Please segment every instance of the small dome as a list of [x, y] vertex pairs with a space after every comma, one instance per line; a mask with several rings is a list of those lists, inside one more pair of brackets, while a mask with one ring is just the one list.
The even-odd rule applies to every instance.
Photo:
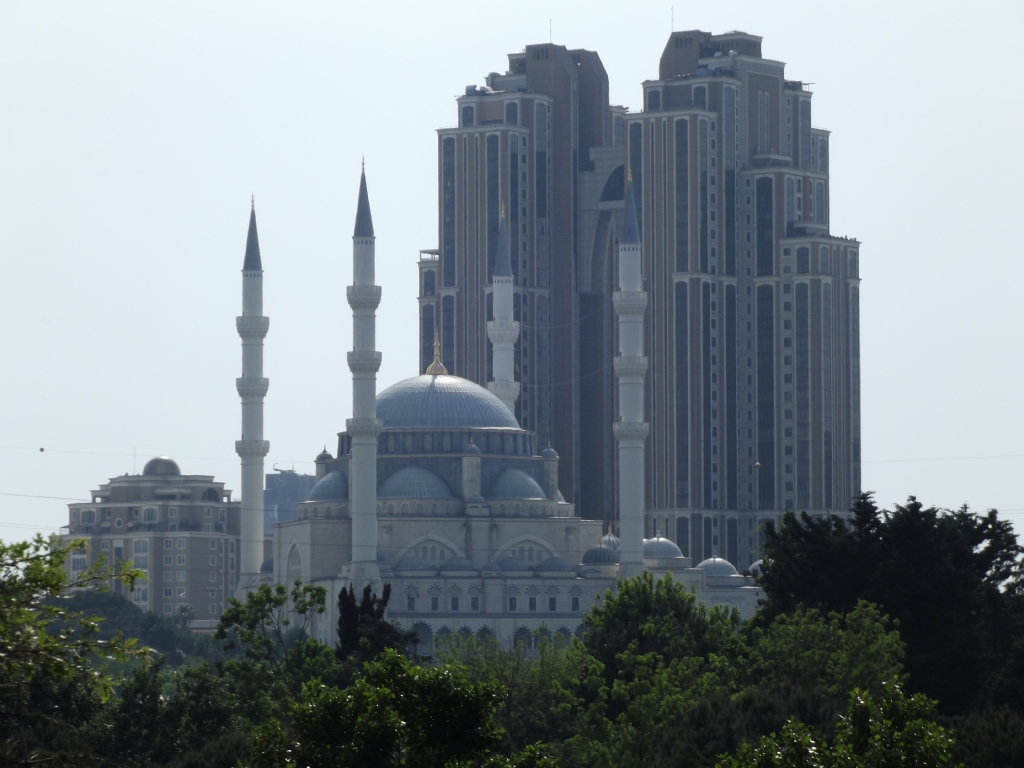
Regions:
[[468, 503], [479, 504], [483, 504], [486, 500], [482, 496], [478, 494], [471, 495], [468, 500]]
[[524, 571], [528, 570], [528, 567], [524, 561], [512, 556], [508, 556], [499, 560], [497, 564], [500, 570], [505, 571]]
[[150, 459], [145, 465], [142, 474], [145, 476], [180, 476], [181, 472], [177, 463], [172, 459], [166, 456], [160, 456]]
[[753, 575], [760, 575], [762, 570], [763, 563], [763, 559], [759, 559], [751, 564], [748, 569], [749, 573]]
[[326, 449], [324, 446], [324, 450], [316, 457], [315, 462], [318, 463], [327, 462], [333, 460], [333, 456]]
[[336, 501], [347, 501], [349, 496], [347, 477], [339, 470], [334, 470], [323, 477], [311, 490], [306, 500], [319, 502]]
[[620, 540], [610, 530], [601, 538], [601, 544], [613, 550], [618, 551], [620, 548]]
[[682, 552], [676, 544], [667, 538], [657, 536], [643, 541], [643, 555], [644, 559], [656, 559], [679, 558], [683, 557]]
[[565, 503], [565, 497], [561, 494], [560, 490], [556, 489], [554, 501], [561, 503]]
[[476, 444], [472, 441], [463, 446], [463, 454], [480, 454], [481, 452], [480, 448]]
[[273, 557], [270, 557], [262, 562], [260, 569], [260, 573], [273, 573]]
[[558, 459], [559, 457], [556, 451], [549, 445], [541, 452], [542, 458], [549, 459]]
[[706, 575], [714, 577], [722, 577], [737, 576], [738, 573], [734, 566], [726, 559], [715, 556], [700, 562], [696, 567], [705, 571]]
[[584, 554], [582, 560], [582, 564], [587, 565], [610, 565], [619, 563], [619, 552], [608, 547], [602, 544], [588, 549]]
[[408, 554], [399, 561], [395, 567], [395, 571], [432, 571], [437, 569], [415, 554]]
[[548, 558], [543, 561], [536, 567], [535, 571], [571, 571], [575, 572], [576, 568], [559, 556], [555, 555]]
[[383, 499], [451, 499], [455, 497], [447, 485], [434, 473], [421, 467], [413, 466], [408, 466], [399, 470], [387, 478], [378, 490], [377, 497]]
[[379, 393], [376, 399], [376, 412], [386, 430], [430, 428], [497, 428], [522, 430], [513, 415], [500, 399], [483, 387], [460, 377], [448, 375], [422, 375], [399, 382]]
[[462, 555], [456, 555], [443, 562], [440, 568], [441, 572], [462, 571], [472, 571], [474, 572], [478, 570], [472, 562]]
[[547, 499], [539, 484], [523, 470], [511, 468], [501, 473], [491, 490], [489, 497], [493, 499]]

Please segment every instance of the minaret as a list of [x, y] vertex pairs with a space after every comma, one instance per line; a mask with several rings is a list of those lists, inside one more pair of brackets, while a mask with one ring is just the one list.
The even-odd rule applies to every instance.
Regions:
[[487, 332], [493, 348], [492, 362], [493, 380], [487, 383], [487, 388], [505, 404], [514, 416], [515, 404], [520, 392], [520, 384], [515, 380], [514, 361], [514, 349], [520, 333], [520, 324], [513, 319], [513, 279], [511, 266], [509, 236], [506, 220], [504, 203], [502, 203], [499, 220], [498, 248], [492, 280], [492, 303], [494, 320], [487, 322]]
[[269, 450], [269, 442], [263, 439], [263, 405], [270, 381], [263, 377], [263, 341], [269, 329], [269, 318], [263, 315], [263, 275], [253, 200], [251, 210], [243, 268], [243, 315], [236, 318], [236, 327], [242, 342], [242, 377], [235, 380], [242, 407], [242, 439], [235, 442], [236, 451], [241, 459], [241, 533], [240, 574], [259, 574], [263, 560], [264, 524], [263, 502], [264, 480], [264, 459]]
[[364, 169], [361, 176], [353, 242], [353, 284], [347, 288], [347, 298], [353, 313], [353, 350], [348, 353], [348, 364], [353, 377], [353, 417], [345, 423], [351, 441], [350, 484], [350, 514], [352, 522], [352, 562], [349, 577], [352, 586], [359, 591], [367, 584], [379, 587], [380, 577], [377, 562], [377, 441], [383, 425], [376, 417], [376, 375], [381, 362], [381, 353], [375, 350], [375, 314], [381, 298], [381, 288], [375, 284], [375, 240]]
[[620, 560], [619, 577], [628, 578], [643, 571], [643, 550], [645, 487], [645, 442], [650, 427], [644, 420], [644, 381], [649, 362], [643, 354], [644, 337], [643, 318], [648, 302], [647, 293], [642, 290], [642, 259], [631, 173], [627, 180], [623, 233], [619, 241], [618, 262], [619, 290], [613, 294], [613, 305], [618, 318], [619, 355], [614, 359], [614, 369], [618, 380], [619, 420], [613, 424], [613, 432], [618, 444], [618, 472], [620, 543]]

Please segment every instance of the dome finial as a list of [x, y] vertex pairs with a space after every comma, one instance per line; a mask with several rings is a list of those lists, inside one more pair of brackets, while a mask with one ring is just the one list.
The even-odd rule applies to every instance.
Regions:
[[440, 357], [440, 347], [439, 334], [435, 326], [434, 341], [434, 356], [433, 361], [426, 369], [425, 374], [434, 376], [439, 375], [447, 375], [448, 371], [441, 361]]

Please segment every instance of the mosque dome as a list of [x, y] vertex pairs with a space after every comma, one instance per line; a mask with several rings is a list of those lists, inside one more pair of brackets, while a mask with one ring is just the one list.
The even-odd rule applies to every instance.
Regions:
[[480, 448], [472, 441], [463, 446], [463, 453], [468, 454], [480, 454], [481, 452]]
[[541, 453], [541, 456], [546, 459], [555, 459], [559, 458], [557, 452], [549, 445], [545, 447]]
[[448, 486], [434, 473], [421, 467], [409, 466], [399, 470], [387, 478], [378, 490], [377, 497], [383, 499], [450, 499], [455, 498]]
[[587, 550], [584, 554], [582, 560], [582, 565], [611, 565], [619, 563], [619, 552], [601, 544]]
[[536, 566], [535, 570], [539, 572], [556, 571], [575, 571], [576, 568], [559, 556], [555, 555], [546, 559]]
[[539, 484], [522, 469], [510, 468], [502, 472], [492, 487], [489, 497], [493, 499], [547, 499]]
[[678, 546], [669, 539], [658, 536], [648, 539], [644, 539], [643, 544], [643, 555], [644, 559], [670, 559], [683, 557], [682, 553]]
[[151, 459], [145, 464], [142, 474], [145, 476], [180, 476], [181, 472], [177, 463], [172, 459], [166, 456], [159, 456]]
[[444, 561], [440, 568], [440, 572], [467, 571], [471, 571], [475, 572], [479, 569], [468, 559], [461, 555], [456, 555]]
[[696, 567], [705, 571], [706, 575], [713, 577], [727, 577], [739, 575], [734, 566], [726, 559], [715, 556], [700, 562]]
[[325, 446], [323, 450], [316, 458], [315, 461], [316, 463], [327, 462], [333, 460], [333, 456], [327, 450]]
[[615, 551], [620, 550], [620, 540], [610, 530], [601, 538], [601, 544]]
[[437, 570], [432, 566], [420, 557], [414, 554], [408, 554], [399, 560], [395, 567], [395, 571], [432, 571]]
[[466, 379], [449, 375], [421, 375], [394, 384], [377, 395], [376, 404], [377, 417], [382, 421], [385, 429], [484, 428], [521, 429], [512, 414], [500, 399], [489, 391]]
[[314, 485], [307, 497], [307, 501], [325, 502], [330, 501], [348, 501], [349, 495], [347, 477], [339, 470], [334, 470], [326, 475]]
[[759, 559], [751, 564], [748, 569], [749, 573], [753, 575], [760, 575], [762, 571], [763, 559]]

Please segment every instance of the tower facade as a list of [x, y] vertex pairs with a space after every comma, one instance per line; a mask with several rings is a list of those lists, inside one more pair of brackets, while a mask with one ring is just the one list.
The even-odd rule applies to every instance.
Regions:
[[264, 459], [269, 451], [269, 442], [263, 439], [263, 407], [270, 380], [263, 376], [263, 341], [269, 329], [269, 318], [263, 315], [263, 271], [253, 202], [251, 210], [243, 268], [243, 315], [236, 318], [236, 327], [242, 342], [242, 376], [236, 380], [236, 388], [241, 399], [242, 415], [242, 436], [235, 444], [241, 465], [240, 574], [259, 574], [263, 560], [264, 550], [263, 519]]
[[516, 404], [520, 391], [520, 383], [516, 381], [514, 359], [516, 342], [520, 332], [520, 323], [514, 320], [513, 303], [514, 289], [511, 269], [509, 237], [504, 206], [502, 205], [499, 220], [499, 232], [498, 253], [492, 278], [492, 293], [493, 319], [487, 322], [487, 334], [491, 344], [493, 359], [492, 367], [493, 377], [487, 384], [487, 388], [504, 402], [514, 416], [516, 412]]
[[513, 320], [521, 324], [520, 338], [514, 352], [515, 379], [522, 387], [514, 412], [523, 428], [534, 431], [543, 444], [550, 441], [561, 456], [559, 486], [569, 502], [577, 501], [580, 478], [580, 375], [578, 265], [584, 240], [579, 231], [581, 175], [590, 167], [589, 151], [610, 142], [607, 75], [597, 53], [544, 43], [509, 55], [507, 72], [488, 74], [484, 87], [469, 86], [457, 100], [458, 125], [438, 130], [439, 188], [438, 248], [420, 254], [420, 371], [431, 363], [434, 329], [439, 330], [443, 363], [451, 373], [483, 385], [497, 379], [487, 323], [494, 315], [491, 280], [499, 250], [500, 209], [505, 205], [509, 238]]
[[620, 577], [632, 577], [642, 572], [644, 567], [643, 552], [645, 498], [644, 488], [645, 446], [650, 426], [645, 420], [644, 385], [649, 362], [644, 355], [644, 316], [648, 302], [648, 295], [643, 289], [641, 249], [632, 184], [627, 172], [624, 225], [618, 248], [618, 290], [613, 295], [613, 305], [617, 316], [619, 354], [614, 361], [614, 371], [618, 381], [618, 401], [619, 417], [612, 425], [618, 448], [618, 483], [620, 539]]
[[646, 477], [649, 524], [667, 532], [694, 561], [717, 554], [743, 568], [759, 556], [759, 524], [788, 510], [844, 513], [860, 489], [858, 242], [829, 233], [829, 132], [811, 126], [812, 94], [804, 83], [785, 79], [785, 64], [762, 58], [760, 37], [738, 32], [718, 36], [697, 30], [672, 33], [661, 58], [659, 79], [643, 83], [645, 110], [627, 117], [627, 158], [636, 186], [645, 274], [650, 285], [648, 411], [651, 426]]
[[353, 313], [353, 349], [348, 354], [348, 363], [353, 379], [353, 417], [346, 422], [347, 433], [351, 439], [351, 533], [352, 537], [350, 583], [359, 591], [367, 584], [376, 585], [381, 582], [377, 561], [377, 445], [382, 426], [376, 415], [376, 375], [381, 363], [381, 353], [375, 350], [375, 314], [381, 298], [381, 287], [375, 284], [375, 239], [364, 171], [361, 176], [353, 241], [353, 283], [347, 290], [348, 301]]

